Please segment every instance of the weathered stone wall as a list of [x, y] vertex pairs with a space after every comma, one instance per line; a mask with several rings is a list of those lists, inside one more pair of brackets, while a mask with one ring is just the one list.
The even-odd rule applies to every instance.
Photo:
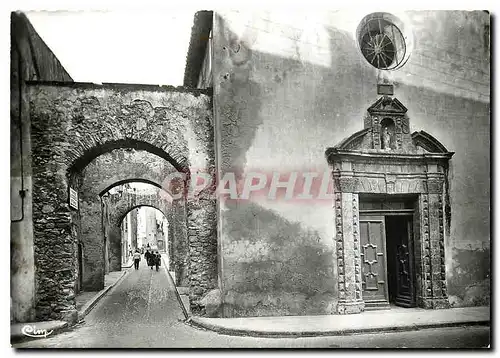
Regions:
[[491, 252], [489, 247], [485, 246], [481, 248], [474, 248], [471, 246], [463, 248], [453, 248], [452, 252], [453, 256], [453, 265], [449, 273], [448, 290], [450, 304], [454, 307], [474, 306], [489, 305], [491, 301]]
[[[366, 13], [356, 10], [302, 14], [256, 13], [249, 15], [234, 11], [215, 13], [213, 34], [213, 62], [216, 144], [220, 173], [234, 172], [240, 177], [253, 171], [268, 173], [277, 170], [281, 173], [328, 170], [324, 154], [326, 148], [337, 144], [344, 138], [362, 129], [366, 110], [378, 97], [376, 88], [378, 73], [361, 55], [355, 40], [355, 29]], [[447, 216], [446, 239], [447, 274], [452, 277], [455, 257], [452, 247], [489, 245], [489, 125], [489, 18], [485, 12], [435, 12], [408, 12], [402, 14], [412, 27], [415, 39], [413, 52], [405, 66], [391, 73], [395, 86], [395, 96], [407, 107], [412, 123], [411, 131], [423, 130], [433, 135], [449, 150], [455, 152], [449, 172], [451, 211]], [[222, 201], [219, 213], [222, 297], [225, 316], [329, 314], [336, 305], [337, 291], [334, 214], [331, 201], [255, 200]]]
[[[83, 276], [82, 289], [88, 291], [97, 291], [104, 288], [104, 277], [105, 273], [104, 257], [105, 243], [103, 235], [103, 217], [101, 200], [99, 196], [87, 196], [80, 190], [78, 191], [84, 195], [79, 195], [79, 217], [81, 230], [78, 236], [78, 240], [83, 244]], [[109, 267], [107, 268], [111, 271], [115, 271]], [[110, 244], [108, 235], [108, 245]]]
[[109, 239], [111, 227], [111, 216], [109, 206], [110, 208], [109, 199], [109, 195], [103, 195], [101, 198], [102, 225], [102, 229], [104, 236], [103, 248], [104, 266], [104, 273], [107, 274], [110, 272], [109, 257], [110, 247], [109, 243], [110, 241]]
[[27, 322], [35, 320], [35, 274], [32, 209], [32, 182], [30, 126], [28, 100], [26, 86], [24, 81], [37, 79], [66, 81], [72, 82], [71, 78], [51, 51], [40, 38], [24, 14], [17, 12], [11, 14], [11, 147], [10, 155], [11, 169], [11, 280], [11, 317], [16, 322]]
[[[74, 306], [74, 299], [67, 298], [74, 294], [75, 274], [70, 268], [74, 266], [76, 255], [73, 245], [75, 238], [71, 234], [71, 219], [68, 206], [68, 174], [79, 172], [97, 156], [119, 148], [132, 148], [149, 151], [170, 162], [176, 169], [190, 174], [196, 171], [213, 171], [214, 165], [213, 136], [211, 117], [211, 98], [203, 91], [150, 86], [72, 84], [68, 85], [35, 83], [29, 83], [30, 113], [32, 125], [34, 187], [34, 211], [35, 261], [37, 268], [37, 308], [39, 319], [62, 317], [62, 310]], [[207, 269], [204, 265], [215, 263], [212, 250], [194, 251], [194, 242], [202, 243], [208, 247], [216, 247], [215, 222], [203, 222], [209, 219], [205, 213], [215, 206], [213, 199], [197, 199], [205, 204], [188, 207], [187, 217], [190, 257], [199, 261], [204, 271], [189, 273], [191, 289], [195, 292], [191, 297], [193, 306], [204, 292], [215, 287], [217, 283], [216, 268]], [[202, 225], [189, 225], [193, 220]], [[45, 259], [50, 251], [51, 261]], [[57, 284], [50, 284], [55, 277]]]
[[[216, 240], [208, 240], [202, 238], [216, 238], [216, 227], [211, 223], [215, 223], [217, 219], [214, 201], [209, 199], [202, 199], [200, 200], [188, 200], [187, 207], [187, 227], [189, 242], [189, 267], [188, 272], [190, 289], [189, 294], [191, 305], [191, 313], [205, 315], [206, 313], [202, 303], [197, 300], [206, 293], [218, 286], [218, 271], [217, 266], [218, 256], [217, 245]], [[184, 285], [181, 277], [180, 286]]]
[[167, 189], [167, 179], [169, 175], [178, 171], [169, 162], [158, 156], [144, 150], [126, 149], [117, 149], [101, 155], [88, 164], [82, 172], [84, 178], [81, 189], [85, 193], [89, 193], [101, 195], [112, 187], [118, 184], [124, 184], [132, 181], [149, 183]]
[[187, 224], [188, 220], [186, 212], [186, 206], [184, 201], [178, 200], [172, 201], [172, 206], [170, 214], [167, 218], [169, 221], [169, 235], [168, 239], [171, 247], [170, 259], [171, 271], [175, 271], [175, 285], [187, 287], [190, 286], [188, 272], [189, 274], [189, 262], [190, 258], [189, 249], [189, 242], [187, 234]]

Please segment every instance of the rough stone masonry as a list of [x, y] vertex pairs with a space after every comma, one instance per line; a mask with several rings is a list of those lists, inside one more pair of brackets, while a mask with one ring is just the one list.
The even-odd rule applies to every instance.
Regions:
[[[149, 151], [170, 162], [177, 170], [186, 173], [188, 182], [192, 171], [213, 172], [214, 160], [212, 117], [210, 92], [202, 90], [186, 90], [168, 87], [146, 86], [75, 84], [38, 83], [29, 83], [30, 114], [32, 126], [34, 192], [33, 204], [36, 275], [36, 316], [38, 320], [75, 317], [75, 285], [78, 273], [76, 262], [78, 227], [74, 222], [76, 218], [68, 204], [69, 178], [81, 172], [89, 162], [100, 155], [119, 148], [132, 148]], [[190, 262], [188, 271], [190, 291], [190, 299], [193, 312], [204, 314], [199, 302], [203, 294], [217, 286], [217, 253], [215, 210], [215, 200], [201, 196], [187, 200], [187, 228]]]

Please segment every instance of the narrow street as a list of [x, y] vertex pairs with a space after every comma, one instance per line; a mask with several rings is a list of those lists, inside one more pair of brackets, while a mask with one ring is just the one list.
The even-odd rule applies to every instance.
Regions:
[[123, 280], [108, 293], [85, 318], [85, 322], [78, 325], [70, 330], [51, 337], [17, 344], [14, 348], [359, 348], [463, 348], [486, 347], [489, 341], [489, 327], [461, 327], [437, 329], [427, 329], [409, 332], [402, 332], [325, 337], [291, 338], [263, 338], [230, 336], [197, 329], [183, 323], [183, 313], [177, 300], [173, 286], [163, 267], [157, 272], [148, 268], [142, 258], [140, 268], [137, 272], [132, 267]]

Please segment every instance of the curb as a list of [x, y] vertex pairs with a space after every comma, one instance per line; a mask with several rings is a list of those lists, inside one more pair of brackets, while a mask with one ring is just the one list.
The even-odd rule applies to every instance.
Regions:
[[100, 291], [83, 306], [78, 313], [78, 322], [82, 319], [91, 311], [101, 298], [105, 295], [122, 280], [127, 273], [129, 271], [123, 271], [122, 275], [117, 279], [114, 283]]
[[273, 332], [267, 331], [261, 331], [249, 329], [238, 329], [228, 328], [214, 324], [203, 322], [196, 316], [192, 316], [185, 322], [192, 326], [216, 332], [222, 334], [233, 336], [248, 336], [257, 337], [280, 338], [294, 338], [309, 337], [332, 336], [339, 336], [359, 334], [386, 332], [411, 331], [423, 329], [436, 328], [442, 328], [468, 326], [476, 326], [485, 325], [490, 326], [490, 320], [476, 321], [447, 322], [443, 323], [418, 324], [403, 326], [379, 327], [375, 327], [355, 329], [336, 330], [324, 331], [304, 331], [300, 332], [280, 331]]
[[122, 263], [122, 269], [125, 268], [130, 268], [132, 267], [134, 263], [133, 260], [131, 262], [127, 262], [124, 266]]
[[[53, 328], [51, 335], [46, 337], [47, 338], [51, 337], [60, 333], [76, 325], [91, 311], [101, 298], [105, 296], [108, 292], [120, 282], [121, 282], [128, 272], [124, 270], [122, 274], [114, 283], [100, 291], [93, 297], [77, 312], [78, 316], [76, 322], [61, 321], [61, 324]], [[10, 341], [11, 345], [15, 344], [19, 344], [24, 342], [31, 341], [37, 339], [41, 339], [36, 337], [31, 337], [20, 334], [11, 334], [11, 339]], [[40, 324], [42, 322], [33, 322], [32, 325]], [[56, 321], [42, 321], [45, 322], [58, 322]]]
[[167, 266], [163, 256], [161, 256], [162, 264], [163, 262], [163, 267], [170, 282], [174, 288], [176, 295], [178, 301], [180, 305], [186, 320], [189, 321], [190, 317], [189, 313], [187, 309], [184, 305], [184, 303], [183, 303], [176, 285], [171, 276], [167, 268]]

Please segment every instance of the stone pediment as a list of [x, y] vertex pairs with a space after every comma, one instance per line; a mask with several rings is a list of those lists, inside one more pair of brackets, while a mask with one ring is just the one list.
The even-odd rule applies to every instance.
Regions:
[[[411, 144], [405, 147], [410, 150], [405, 151], [407, 154], [424, 152], [428, 153], [443, 154], [453, 154], [446, 149], [446, 147], [430, 134], [424, 131], [420, 131], [411, 133]], [[361, 151], [365, 152], [382, 151], [380, 150], [374, 150], [371, 141], [372, 137], [371, 136], [372, 128], [366, 128], [355, 133], [341, 141], [338, 145], [329, 149], [336, 151]], [[396, 154], [400, 151], [392, 151], [393, 154]]]
[[407, 109], [398, 99], [387, 96], [382, 96], [368, 109], [368, 113], [364, 120], [364, 129], [357, 132], [348, 137], [332, 148], [328, 150], [329, 153], [333, 152], [340, 153], [355, 152], [372, 153], [376, 156], [385, 155], [402, 155], [443, 154], [448, 157], [449, 152], [438, 140], [429, 134], [423, 131], [411, 133], [410, 128], [410, 118], [406, 115]]
[[[371, 132], [371, 128], [366, 128], [357, 132], [341, 141], [339, 144], [334, 147], [334, 149], [345, 150], [359, 150], [366, 149], [366, 143], [363, 143], [367, 136], [367, 134]], [[367, 138], [368, 140], [371, 138]]]
[[371, 114], [384, 114], [403, 115], [407, 112], [407, 108], [396, 98], [392, 98], [388, 96], [383, 96], [376, 101], [373, 105], [368, 108], [368, 112]]
[[430, 153], [449, 153], [447, 149], [435, 138], [429, 134], [423, 131], [418, 131], [420, 132], [415, 132], [411, 134], [412, 141], [416, 147], [419, 147]]

